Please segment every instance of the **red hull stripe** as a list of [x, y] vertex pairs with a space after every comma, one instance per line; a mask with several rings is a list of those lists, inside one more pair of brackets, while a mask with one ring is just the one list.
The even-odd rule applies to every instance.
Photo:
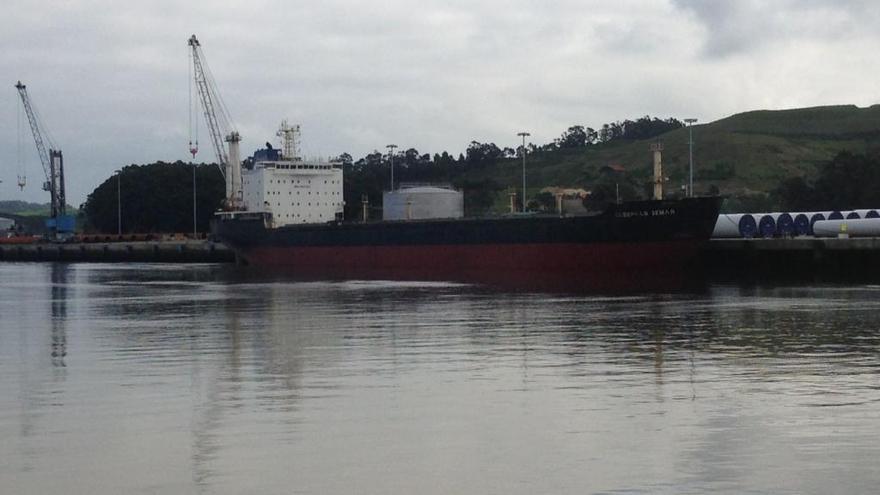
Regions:
[[347, 270], [358, 271], [395, 272], [408, 270], [445, 272], [466, 271], [565, 271], [599, 273], [634, 270], [660, 271], [665, 272], [681, 268], [682, 264], [697, 253], [701, 242], [692, 240], [648, 242], [569, 244], [514, 244], [333, 247], [327, 246], [303, 247], [257, 247], [243, 250], [239, 253], [248, 263], [254, 265], [286, 267], [311, 272], [326, 270], [328, 274]]

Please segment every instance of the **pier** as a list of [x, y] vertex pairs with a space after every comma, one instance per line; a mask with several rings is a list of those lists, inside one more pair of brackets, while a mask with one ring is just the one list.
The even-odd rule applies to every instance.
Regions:
[[880, 276], [880, 237], [842, 238], [827, 238], [797, 237], [793, 238], [755, 239], [712, 239], [701, 254], [701, 263], [708, 274], [741, 279], [808, 278], [820, 278], [830, 280], [845, 280]]
[[0, 244], [0, 261], [60, 261], [83, 262], [150, 262], [201, 263], [234, 262], [235, 258], [233, 251], [222, 243], [205, 240], [187, 240], [174, 241], [142, 241], [94, 243], [48, 243]]

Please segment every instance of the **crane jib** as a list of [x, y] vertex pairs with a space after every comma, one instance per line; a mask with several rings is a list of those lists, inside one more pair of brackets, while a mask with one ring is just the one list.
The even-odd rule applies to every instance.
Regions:
[[47, 179], [44, 188], [50, 192], [51, 200], [51, 210], [52, 224], [54, 225], [57, 218], [66, 215], [66, 203], [64, 179], [63, 158], [62, 151], [52, 144], [47, 148], [43, 138], [44, 131], [30, 98], [25, 85], [18, 81], [15, 86], [19, 93], [31, 128], [40, 161]]

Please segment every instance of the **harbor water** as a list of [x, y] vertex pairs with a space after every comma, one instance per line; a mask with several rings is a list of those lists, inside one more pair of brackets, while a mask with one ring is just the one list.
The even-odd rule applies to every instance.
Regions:
[[227, 265], [28, 263], [1, 263], [0, 282], [0, 492], [88, 494], [147, 493], [375, 494], [874, 493], [880, 484], [880, 285], [710, 286], [697, 289], [629, 294], [579, 294], [501, 290], [453, 283], [358, 281], [297, 282]]

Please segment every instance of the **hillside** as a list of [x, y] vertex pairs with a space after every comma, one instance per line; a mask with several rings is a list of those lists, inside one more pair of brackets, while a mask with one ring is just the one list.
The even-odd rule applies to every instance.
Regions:
[[39, 216], [44, 217], [49, 215], [50, 209], [50, 205], [47, 203], [43, 204], [14, 200], [5, 200], [0, 202], [0, 213], [14, 214], [21, 216]]
[[[739, 114], [711, 123], [694, 126], [695, 191], [706, 194], [713, 185], [730, 198], [727, 209], [771, 208], [774, 200], [767, 195], [786, 178], [796, 176], [815, 177], [818, 165], [831, 159], [840, 151], [846, 150], [858, 153], [880, 149], [880, 105], [865, 108], [850, 106], [831, 106], [775, 111], [755, 111]], [[527, 157], [529, 196], [535, 195], [542, 187], [553, 185], [582, 187], [589, 189], [598, 178], [602, 167], [613, 164], [622, 165], [630, 179], [643, 184], [651, 180], [651, 139], [634, 141], [620, 140], [587, 146], [583, 148], [539, 151]], [[681, 128], [659, 136], [665, 147], [663, 155], [664, 171], [669, 180], [667, 191], [677, 191], [688, 179], [688, 129]], [[517, 159], [500, 160], [492, 167], [467, 171], [465, 177], [472, 180], [491, 178], [505, 187], [515, 187], [521, 183], [521, 162]]]

